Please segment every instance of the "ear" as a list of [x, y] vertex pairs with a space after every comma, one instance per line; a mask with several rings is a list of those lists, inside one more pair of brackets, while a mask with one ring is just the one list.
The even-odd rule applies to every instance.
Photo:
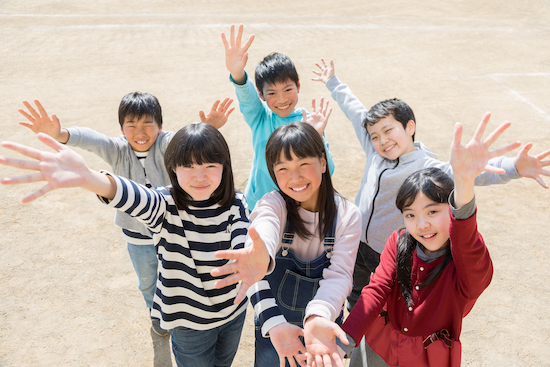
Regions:
[[259, 96], [262, 101], [266, 101], [265, 100], [261, 91], [257, 88], [257, 91]]
[[416, 125], [414, 121], [413, 120], [409, 120], [407, 123], [406, 130], [407, 134], [411, 137], [415, 134], [416, 129]]
[[327, 168], [327, 161], [325, 157], [325, 155], [324, 153], [322, 159], [321, 157], [322, 173], [324, 174], [326, 172]]
[[300, 81], [298, 80], [297, 84], [296, 82], [297, 89], [297, 93], [299, 93], [300, 89]]
[[125, 136], [125, 133], [122, 126], [121, 127], [121, 131], [124, 136]]

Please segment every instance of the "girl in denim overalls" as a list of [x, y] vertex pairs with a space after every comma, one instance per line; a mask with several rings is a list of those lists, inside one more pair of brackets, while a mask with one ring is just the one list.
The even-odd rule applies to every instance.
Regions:
[[[258, 202], [251, 216], [252, 224], [264, 243], [271, 259], [267, 276], [249, 289], [248, 293], [256, 314], [255, 367], [283, 366], [286, 357], [288, 366], [305, 365], [305, 348], [302, 342], [304, 321], [309, 317], [320, 316], [333, 321], [341, 318], [343, 304], [351, 289], [353, 268], [361, 229], [361, 217], [357, 208], [335, 192], [327, 166], [324, 146], [320, 134], [310, 125], [303, 123], [295, 123], [278, 128], [272, 135], [266, 145], [266, 159], [270, 174], [279, 189], [267, 194]], [[249, 237], [246, 246], [250, 246], [252, 241]]]

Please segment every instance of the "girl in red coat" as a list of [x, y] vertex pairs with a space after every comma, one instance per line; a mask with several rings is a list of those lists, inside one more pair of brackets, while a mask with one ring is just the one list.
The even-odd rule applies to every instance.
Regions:
[[456, 124], [450, 161], [453, 168], [454, 180], [437, 168], [427, 168], [412, 174], [400, 188], [396, 201], [397, 206], [403, 214], [405, 228], [394, 232], [390, 237], [381, 256], [381, 261], [368, 286], [364, 288], [359, 300], [341, 328], [325, 319], [317, 318], [306, 324], [305, 337], [309, 355], [308, 366], [342, 366], [343, 349], [337, 348], [335, 336], [342, 340], [338, 345], [347, 350], [365, 336], [367, 344], [391, 366], [438, 366], [460, 366], [461, 351], [460, 336], [463, 318], [468, 314], [477, 299], [490, 283], [493, 271], [492, 263], [483, 239], [477, 230], [474, 196], [474, 178], [485, 170], [497, 173], [503, 173], [498, 169], [487, 165], [488, 160], [516, 148], [519, 141], [492, 152], [487, 149], [510, 124], [505, 122], [484, 141], [480, 141], [490, 116], [486, 114], [478, 127], [472, 140], [465, 146], [461, 146], [462, 125]]

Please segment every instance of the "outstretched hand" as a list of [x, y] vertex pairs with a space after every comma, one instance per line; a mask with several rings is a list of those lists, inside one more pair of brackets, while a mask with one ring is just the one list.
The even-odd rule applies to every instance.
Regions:
[[318, 67], [319, 71], [313, 70], [313, 74], [317, 75], [317, 78], [313, 78], [310, 80], [315, 81], [320, 81], [326, 84], [329, 79], [335, 75], [335, 70], [333, 60], [330, 60], [330, 64], [329, 62], [328, 66], [324, 59], [321, 59], [321, 61], [322, 65], [318, 63], [314, 64]]
[[550, 160], [543, 161], [543, 159], [550, 155], [550, 149], [535, 156], [529, 156], [529, 152], [533, 145], [532, 143], [527, 143], [521, 150], [516, 157], [515, 162], [515, 166], [520, 176], [534, 179], [538, 183], [544, 188], [550, 187], [541, 179], [540, 175], [550, 177], [550, 171], [543, 169], [543, 167], [550, 166]]
[[504, 122], [491, 133], [485, 140], [481, 141], [491, 115], [488, 111], [483, 117], [472, 138], [465, 146], [461, 145], [462, 132], [463, 130], [462, 126], [459, 122], [455, 126], [453, 141], [451, 146], [450, 163], [453, 169], [454, 176], [466, 180], [472, 180], [484, 171], [500, 174], [505, 173], [504, 169], [499, 168], [489, 165], [488, 161], [492, 158], [503, 155], [519, 147], [521, 143], [517, 141], [506, 146], [492, 151], [488, 149], [511, 124], [510, 122]]
[[307, 350], [307, 366], [328, 367], [344, 367], [342, 357], [339, 353], [335, 338], [338, 337], [344, 344], [349, 344], [346, 334], [337, 324], [323, 317], [317, 316], [310, 316], [306, 321], [304, 325], [304, 337]]
[[220, 100], [216, 100], [213, 105], [208, 115], [205, 115], [204, 111], [202, 110], [199, 111], [199, 115], [201, 122], [211, 125], [217, 129], [219, 129], [225, 125], [229, 116], [235, 109], [234, 107], [229, 109], [233, 101], [233, 99], [226, 97], [220, 104]]
[[318, 111], [316, 107], [315, 98], [312, 99], [312, 111], [308, 120], [306, 110], [304, 110], [302, 112], [303, 121], [309, 123], [323, 138], [323, 133], [326, 126], [332, 110], [333, 109], [328, 107], [329, 103], [328, 99], [324, 104], [324, 97], [321, 97], [320, 105]]
[[239, 291], [234, 301], [237, 305], [244, 297], [249, 287], [264, 278], [271, 260], [264, 242], [254, 228], [250, 227], [248, 233], [254, 244], [242, 249], [217, 251], [215, 255], [218, 258], [233, 260], [222, 266], [212, 270], [211, 275], [217, 277], [224, 275], [231, 274], [215, 283], [215, 288], [221, 288], [241, 282]]
[[3, 157], [0, 156], [0, 164], [22, 169], [31, 170], [37, 172], [15, 177], [5, 177], [0, 182], [5, 185], [14, 184], [22, 184], [43, 181], [47, 182], [44, 186], [22, 199], [22, 203], [27, 203], [36, 199], [55, 189], [77, 187], [84, 185], [87, 181], [90, 171], [81, 156], [69, 148], [59, 143], [51, 137], [43, 133], [39, 133], [38, 138], [41, 142], [53, 149], [56, 152], [51, 152], [41, 151], [21, 144], [10, 142], [1, 142], [0, 146], [17, 152], [34, 160], [27, 160]]
[[304, 366], [306, 358], [306, 350], [299, 337], [304, 335], [303, 329], [298, 326], [286, 322], [278, 325], [269, 330], [270, 339], [279, 357], [280, 367], [284, 367], [287, 359], [290, 367]]
[[233, 78], [238, 84], [242, 84], [244, 81], [244, 69], [248, 60], [248, 50], [256, 35], [251, 35], [245, 45], [241, 46], [244, 25], [240, 24], [236, 38], [235, 36], [235, 25], [231, 26], [229, 43], [224, 33], [221, 34], [223, 43], [225, 48], [226, 58], [226, 66]]
[[[34, 100], [37, 109], [36, 111], [29, 102], [23, 100], [23, 104], [25, 105], [29, 112], [28, 112], [23, 109], [17, 109], [21, 114], [26, 117], [28, 121], [20, 121], [19, 124], [28, 128], [37, 134], [41, 132], [50, 136], [57, 140], [62, 139], [62, 131], [60, 121], [54, 113], [51, 118], [38, 100]], [[67, 141], [61, 141], [64, 143]]]

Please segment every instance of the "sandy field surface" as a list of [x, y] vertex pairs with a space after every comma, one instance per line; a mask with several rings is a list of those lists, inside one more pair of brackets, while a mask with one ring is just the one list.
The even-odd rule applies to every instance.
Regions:
[[[534, 142], [533, 154], [550, 149], [550, 3], [546, 0], [471, 0], [275, 1], [105, 1], [77, 2], [65, 0], [0, 1], [0, 140], [11, 140], [42, 148], [31, 131], [17, 125], [22, 100], [40, 99], [49, 112], [58, 114], [63, 126], [87, 126], [112, 136], [120, 134], [116, 110], [123, 95], [136, 90], [156, 94], [164, 110], [164, 130], [175, 130], [197, 119], [199, 109], [209, 109], [214, 100], [235, 95], [225, 65], [221, 31], [228, 31], [231, 24], [245, 23], [245, 35], [255, 34], [247, 69], [251, 74], [257, 62], [274, 50], [291, 56], [301, 76], [300, 105], [310, 109], [312, 97], [331, 97], [322, 83], [311, 81], [313, 65], [322, 58], [334, 59], [337, 74], [368, 107], [383, 99], [398, 97], [412, 105], [417, 119], [417, 138], [447, 161], [454, 122], [465, 123], [465, 139], [470, 137], [485, 111], [492, 111], [491, 129], [507, 119], [514, 123], [500, 141]], [[113, 210], [103, 207], [93, 194], [77, 189], [53, 192], [30, 204], [22, 205], [19, 200], [38, 186], [0, 187], [0, 366], [174, 366], [169, 339], [154, 335], [120, 231], [113, 223]], [[477, 188], [479, 227], [491, 252], [495, 268], [493, 281], [463, 323], [463, 366], [550, 366], [550, 243], [549, 206], [550, 192], [529, 179], [520, 179], [503, 186]], [[335, 187], [352, 201], [358, 189], [365, 158], [349, 122], [333, 101], [334, 110], [325, 133], [336, 164]], [[237, 184], [242, 190], [248, 176], [252, 152], [250, 132], [238, 109], [221, 130], [230, 145]], [[252, 312], [249, 312], [234, 367], [253, 366]], [[77, 149], [94, 169], [110, 169], [97, 156]], [[0, 177], [13, 175], [16, 170], [0, 167]], [[0, 154], [13, 155], [4, 149]]]

